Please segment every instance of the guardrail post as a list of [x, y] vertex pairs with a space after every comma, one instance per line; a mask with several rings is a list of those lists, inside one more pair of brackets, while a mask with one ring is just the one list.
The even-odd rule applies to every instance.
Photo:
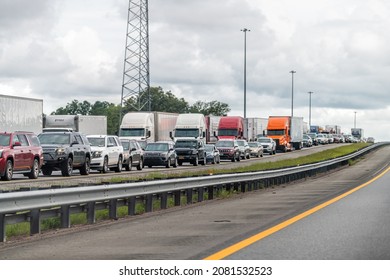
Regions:
[[30, 233], [31, 235], [40, 233], [40, 222], [41, 218], [40, 209], [32, 209], [30, 213]]
[[153, 210], [153, 195], [151, 194], [147, 194], [145, 200], [146, 198], [145, 205], [145, 212], [152, 212]]
[[62, 206], [61, 207], [61, 227], [64, 228], [69, 228], [70, 226], [70, 205], [64, 205]]
[[118, 219], [117, 212], [117, 200], [115, 199], [111, 199], [109, 202], [109, 217], [112, 219], [118, 220], [116, 219]]
[[187, 204], [192, 204], [193, 202], [193, 189], [191, 188], [186, 190], [187, 200]]
[[128, 209], [128, 215], [131, 216], [135, 215], [135, 209], [136, 201], [136, 197], [134, 196], [135, 197], [130, 197], [127, 199]]
[[181, 204], [181, 191], [179, 190], [177, 191], [175, 191], [174, 194], [174, 205], [176, 206], [180, 206]]
[[94, 224], [96, 221], [95, 206], [95, 202], [88, 202], [87, 207], [87, 222], [90, 224]]
[[207, 187], [208, 191], [208, 200], [213, 200], [214, 198], [214, 186], [209, 186]]
[[6, 222], [5, 224], [6, 215], [4, 214], [0, 214], [0, 242], [5, 242], [6, 240]]
[[160, 194], [160, 208], [163, 209], [167, 209], [167, 207], [168, 193], [166, 192], [164, 192]]
[[196, 201], [201, 202], [203, 201], [204, 190], [203, 187], [199, 187], [198, 189], [197, 187], [198, 193], [198, 200]]
[[246, 186], [248, 182], [246, 181], [242, 182], [241, 181], [240, 186], [241, 192], [244, 193], [246, 192]]

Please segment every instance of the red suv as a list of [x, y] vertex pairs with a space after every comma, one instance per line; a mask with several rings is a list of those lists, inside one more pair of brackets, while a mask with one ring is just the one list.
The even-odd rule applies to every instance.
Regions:
[[41, 146], [39, 140], [35, 134], [31, 132], [21, 132], [17, 131], [12, 133], [0, 132], [0, 176], [2, 180], [11, 180], [14, 173], [19, 173], [23, 174], [31, 179], [37, 179], [43, 163], [43, 155]]

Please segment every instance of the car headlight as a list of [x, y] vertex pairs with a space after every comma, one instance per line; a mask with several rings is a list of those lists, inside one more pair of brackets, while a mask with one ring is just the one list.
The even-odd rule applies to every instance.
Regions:
[[65, 154], [65, 148], [57, 148], [56, 150], [56, 154], [61, 155]]
[[94, 151], [93, 153], [93, 157], [96, 158], [102, 157], [102, 151]]

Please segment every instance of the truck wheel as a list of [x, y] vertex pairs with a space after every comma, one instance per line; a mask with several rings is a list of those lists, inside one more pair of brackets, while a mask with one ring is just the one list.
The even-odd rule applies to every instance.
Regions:
[[141, 158], [137, 167], [137, 170], [142, 170], [143, 166], [143, 159]]
[[52, 169], [46, 168], [42, 168], [42, 171], [43, 175], [48, 176], [50, 176], [52, 173]]
[[86, 157], [84, 163], [84, 164], [80, 169], [80, 174], [83, 175], [89, 175], [90, 171], [90, 158], [88, 157]]
[[62, 168], [61, 166], [61, 170], [62, 176], [67, 176], [67, 177], [72, 175], [73, 169], [73, 161], [71, 157], [67, 157], [69, 158], [64, 162]]
[[13, 174], [13, 164], [11, 160], [7, 160], [6, 165], [5, 174], [0, 178], [3, 180], [8, 181], [12, 180]]
[[117, 167], [115, 168], [115, 172], [119, 173], [121, 172], [123, 167], [122, 164], [122, 156], [120, 156], [118, 160]]
[[102, 169], [101, 172], [103, 173], [107, 173], [109, 169], [108, 166], [108, 157], [105, 157], [103, 163]]
[[194, 160], [193, 164], [194, 166], [198, 166], [199, 162], [198, 156], [196, 156], [196, 158]]
[[37, 179], [39, 174], [39, 164], [38, 159], [34, 159], [33, 165], [31, 170], [29, 174], [28, 172], [28, 177], [31, 179]]
[[132, 169], [132, 158], [130, 158], [129, 161], [129, 163], [125, 165], [125, 170], [127, 171], [131, 171]]

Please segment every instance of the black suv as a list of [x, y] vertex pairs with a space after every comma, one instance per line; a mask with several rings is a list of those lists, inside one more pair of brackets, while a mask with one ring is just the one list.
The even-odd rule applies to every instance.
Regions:
[[196, 166], [200, 163], [203, 165], [207, 164], [206, 163], [206, 155], [205, 146], [203, 142], [199, 139], [177, 139], [175, 144], [175, 148], [178, 159], [178, 163], [180, 166], [184, 162], [188, 162]]
[[77, 132], [43, 132], [38, 137], [43, 148], [44, 164], [42, 167], [42, 171], [44, 175], [51, 175], [53, 170], [60, 170], [63, 176], [71, 176], [73, 172], [73, 169], [79, 169], [81, 175], [88, 175], [90, 171], [91, 153], [91, 147], [86, 137]]

